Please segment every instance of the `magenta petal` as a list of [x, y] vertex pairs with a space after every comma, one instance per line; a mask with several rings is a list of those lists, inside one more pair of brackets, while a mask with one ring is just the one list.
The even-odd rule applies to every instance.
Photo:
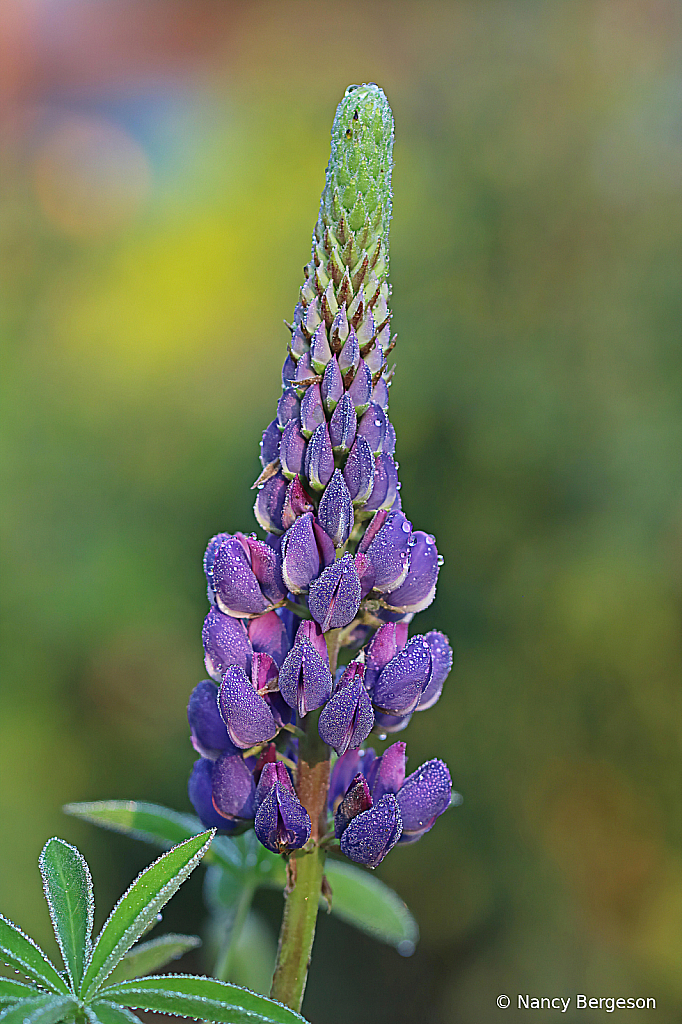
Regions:
[[226, 725], [230, 739], [238, 748], [245, 749], [273, 738], [277, 734], [278, 728], [265, 700], [256, 692], [252, 684], [241, 669], [233, 667], [227, 670], [219, 691], [219, 706], [221, 715]]
[[326, 568], [322, 573], [310, 586], [309, 599], [309, 607], [312, 615], [322, 628], [323, 632], [327, 632], [330, 628], [338, 628], [349, 624], [357, 614], [361, 597], [361, 585], [353, 558], [347, 553], [343, 558]]
[[414, 841], [431, 829], [437, 817], [450, 806], [452, 785], [448, 768], [442, 760], [434, 759], [427, 762], [408, 777], [398, 793], [397, 798], [403, 822], [403, 841]]
[[254, 817], [255, 784], [252, 773], [241, 756], [225, 753], [214, 764], [212, 774], [213, 803], [218, 812], [229, 818], [249, 819]]
[[359, 749], [349, 750], [336, 760], [331, 772], [328, 804], [331, 812], [335, 813], [341, 800], [348, 790], [354, 777], [361, 773], [367, 778], [373, 762], [376, 758], [374, 750], [370, 748], [366, 750]]
[[202, 631], [202, 639], [205, 652], [205, 662], [208, 674], [219, 683], [226, 669], [232, 665], [237, 665], [248, 673], [250, 669], [252, 649], [246, 629], [241, 621], [233, 616], [223, 614], [216, 607], [212, 607], [205, 619]]
[[399, 839], [402, 831], [401, 816], [396, 797], [387, 793], [380, 801], [368, 810], [353, 819], [342, 834], [340, 844], [341, 852], [354, 861], [373, 868], [379, 864]]
[[444, 682], [451, 670], [453, 659], [453, 653], [448, 640], [444, 634], [438, 631], [431, 631], [424, 636], [430, 648], [432, 660], [432, 672], [420, 699], [416, 710], [424, 710], [434, 705], [440, 697]]
[[305, 491], [299, 478], [295, 477], [288, 485], [282, 514], [282, 520], [283, 526], [286, 530], [295, 522], [298, 517], [308, 512], [314, 511], [314, 505]]
[[431, 671], [431, 657], [429, 645], [422, 636], [414, 636], [407, 644], [405, 648], [397, 653], [381, 672], [374, 686], [372, 698], [375, 705], [381, 711], [401, 717], [411, 713], [416, 707]]
[[301, 620], [296, 633], [295, 642], [300, 643], [304, 638], [310, 642], [326, 665], [329, 665], [328, 649], [326, 643], [323, 632], [314, 620]]
[[358, 552], [366, 553], [371, 544], [383, 526], [389, 514], [389, 510], [381, 509], [374, 514], [371, 521], [367, 527], [358, 547]]
[[296, 793], [288, 770], [282, 761], [267, 762], [263, 767], [256, 791], [255, 802], [255, 811], [257, 815], [259, 807], [274, 785], [278, 783], [292, 794]]
[[250, 620], [248, 626], [248, 638], [253, 650], [268, 653], [279, 667], [282, 663], [290, 647], [284, 622], [277, 612], [273, 610]]

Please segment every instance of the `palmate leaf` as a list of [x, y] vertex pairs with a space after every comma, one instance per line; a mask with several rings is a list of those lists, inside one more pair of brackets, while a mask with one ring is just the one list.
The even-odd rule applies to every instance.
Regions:
[[36, 993], [35, 987], [15, 980], [4, 977], [0, 977], [0, 1007], [10, 1005], [23, 999], [35, 997]]
[[338, 860], [326, 859], [325, 872], [332, 889], [332, 912], [351, 925], [379, 940], [395, 946], [403, 956], [411, 955], [419, 938], [417, 923], [407, 907], [395, 891], [365, 870]]
[[52, 838], [45, 845], [38, 860], [43, 882], [43, 886], [57, 942], [74, 992], [78, 991], [83, 974], [85, 962], [90, 952], [94, 912], [94, 902], [92, 880], [87, 863], [77, 849], [60, 839]]
[[181, 956], [188, 951], [201, 945], [201, 940], [195, 936], [180, 935], [171, 933], [133, 947], [119, 962], [107, 980], [111, 984], [133, 979], [142, 975], [147, 975]]
[[161, 857], [142, 872], [115, 906], [97, 939], [83, 979], [81, 994], [86, 999], [92, 996], [122, 958], [153, 922], [159, 912], [197, 865], [208, 848], [216, 832], [212, 830], [200, 834], [180, 844]]
[[25, 999], [8, 1007], [0, 1013], [0, 1024], [56, 1024], [78, 1007], [76, 1001], [72, 996], [56, 996], [52, 994], [41, 994], [29, 999]]
[[234, 985], [209, 978], [180, 975], [144, 977], [101, 990], [102, 997], [134, 1008], [198, 1018], [217, 1024], [300, 1024], [304, 1019], [299, 1014], [282, 1004]]
[[[172, 810], [161, 805], [142, 801], [95, 801], [68, 804], [62, 809], [67, 813], [98, 825], [166, 848], [205, 831], [205, 827], [197, 817]], [[232, 839], [219, 836], [214, 839], [211, 849], [206, 856], [206, 862], [220, 863], [227, 868], [238, 868], [241, 860]]]
[[58, 994], [69, 994], [68, 986], [57, 970], [40, 948], [13, 923], [0, 914], [0, 959], [21, 973]]
[[140, 1024], [139, 1018], [129, 1010], [124, 1007], [105, 1000], [98, 1000], [93, 1004], [86, 1008], [86, 1013], [91, 1024]]

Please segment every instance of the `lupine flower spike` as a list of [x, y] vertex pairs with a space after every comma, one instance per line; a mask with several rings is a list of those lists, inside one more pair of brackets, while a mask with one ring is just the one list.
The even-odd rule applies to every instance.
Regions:
[[[199, 683], [190, 697], [188, 712], [192, 742], [199, 756], [190, 779], [189, 796], [204, 824], [228, 832], [253, 824], [259, 841], [287, 859], [299, 851], [297, 872], [291, 875], [287, 914], [308, 864], [321, 883], [325, 845], [334, 834], [344, 856], [374, 869], [396, 844], [418, 841], [450, 804], [451, 785], [447, 765], [435, 757], [406, 777], [406, 746], [396, 741], [381, 754], [363, 746], [373, 729], [379, 736], [404, 729], [413, 713], [434, 707], [453, 662], [449, 641], [440, 631], [408, 636], [412, 618], [433, 602], [441, 560], [433, 535], [415, 528], [402, 509], [394, 428], [389, 417], [389, 390], [393, 379], [388, 239], [392, 207], [393, 116], [383, 91], [374, 84], [349, 87], [333, 120], [331, 153], [310, 258], [293, 316], [282, 370], [282, 394], [261, 439], [255, 517], [265, 536], [219, 533], [209, 542], [204, 561], [210, 605], [202, 636], [209, 679]], [[273, 993], [285, 993], [278, 965]], [[329, 777], [330, 747], [340, 755]]]

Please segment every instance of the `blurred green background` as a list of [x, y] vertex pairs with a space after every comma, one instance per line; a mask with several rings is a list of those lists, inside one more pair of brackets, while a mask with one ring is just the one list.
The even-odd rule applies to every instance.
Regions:
[[[619, 1016], [664, 1024], [678, 1020], [682, 991], [682, 879], [680, 781], [680, 570], [682, 566], [680, 288], [680, 7], [674, 0], [581, 2], [245, 3], [171, 0], [7, 0], [3, 7], [4, 226], [3, 675], [0, 709], [0, 908], [53, 951], [37, 870], [39, 848], [53, 833], [78, 844], [91, 862], [102, 915], [154, 851], [63, 816], [64, 801], [137, 797], [187, 809], [186, 779], [193, 760], [183, 706], [203, 671], [200, 629], [206, 607], [201, 558], [207, 538], [218, 530], [250, 530], [260, 431], [273, 416], [287, 334], [318, 208], [334, 110], [349, 82], [378, 81], [387, 92], [397, 123], [391, 256], [397, 372], [391, 395], [406, 512], [416, 526], [434, 532], [445, 558], [436, 602], [413, 627], [444, 629], [457, 649], [457, 666], [436, 709], [414, 718], [407, 735], [411, 769], [429, 757], [444, 756], [464, 800], [421, 843], [394, 851], [377, 873], [402, 894], [420, 921], [422, 942], [408, 961], [330, 918], [321, 920], [304, 1012], [317, 1024], [357, 1021], [481, 1024], [522, 1015], [495, 1007], [497, 994], [654, 996], [658, 1010]], [[199, 871], [165, 913], [169, 927], [197, 932], [204, 922]], [[282, 898], [273, 892], [256, 898], [262, 927], [276, 933]], [[563, 1020], [602, 1021], [605, 1011], [570, 1011]], [[199, 955], [186, 968], [209, 969]]]

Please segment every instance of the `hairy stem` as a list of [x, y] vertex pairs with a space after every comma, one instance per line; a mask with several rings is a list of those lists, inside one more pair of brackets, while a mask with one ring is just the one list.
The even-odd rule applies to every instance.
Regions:
[[[297, 780], [297, 794], [310, 815], [312, 829], [309, 849], [295, 851], [289, 861], [287, 873], [288, 883], [271, 996], [295, 1010], [300, 1010], [312, 952], [318, 908], [322, 887], [326, 851], [319, 843], [327, 830], [327, 805], [330, 765], [330, 749], [320, 738], [318, 730], [319, 711], [307, 715], [303, 722], [304, 736], [299, 741]], [[341, 630], [332, 630], [326, 636], [332, 675], [336, 670]]]

